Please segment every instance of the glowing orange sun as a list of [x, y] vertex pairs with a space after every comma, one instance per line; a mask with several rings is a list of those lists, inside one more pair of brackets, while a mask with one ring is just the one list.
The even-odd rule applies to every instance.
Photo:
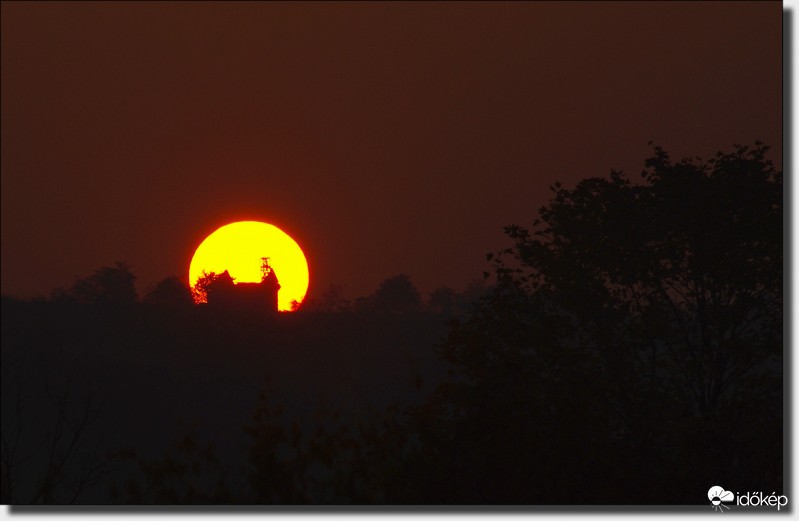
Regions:
[[300, 246], [287, 234], [273, 225], [255, 221], [241, 221], [222, 226], [208, 236], [195, 251], [189, 267], [189, 282], [192, 289], [204, 272], [220, 274], [227, 270], [236, 283], [245, 282], [260, 282], [262, 278], [261, 265], [263, 257], [269, 257], [271, 266], [279, 281], [281, 287], [278, 293], [278, 308], [281, 312], [294, 310], [293, 302], [302, 303], [306, 295], [309, 283], [309, 272], [306, 258]]

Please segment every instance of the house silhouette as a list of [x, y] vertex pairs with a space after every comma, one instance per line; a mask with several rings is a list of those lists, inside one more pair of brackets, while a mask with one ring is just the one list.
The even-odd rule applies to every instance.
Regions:
[[270, 265], [268, 257], [262, 258], [261, 271], [262, 278], [260, 282], [252, 283], [236, 283], [227, 270], [220, 274], [207, 287], [207, 303], [214, 308], [222, 308], [239, 312], [258, 312], [263, 310], [268, 313], [278, 313], [278, 293], [280, 286], [275, 271]]

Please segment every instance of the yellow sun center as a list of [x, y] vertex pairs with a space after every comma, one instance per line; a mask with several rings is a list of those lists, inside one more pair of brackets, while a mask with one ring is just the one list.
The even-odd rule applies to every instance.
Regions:
[[236, 283], [251, 282], [262, 282], [261, 258], [268, 257], [270, 265], [278, 279], [280, 286], [278, 294], [278, 311], [290, 311], [303, 301], [307, 292], [309, 281], [309, 273], [307, 261], [301, 248], [291, 237], [277, 227], [266, 223], [254, 221], [241, 221], [222, 226], [207, 237], [199, 246], [193, 256], [189, 270], [189, 282], [192, 289], [204, 272], [220, 274], [226, 270]]

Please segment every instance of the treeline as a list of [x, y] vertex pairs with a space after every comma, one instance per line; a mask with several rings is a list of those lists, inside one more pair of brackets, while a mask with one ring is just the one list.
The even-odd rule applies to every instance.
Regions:
[[[129, 284], [124, 265], [70, 289], [62, 301], [3, 305], [3, 444], [12, 448], [14, 417], [26, 409], [4, 385], [27, 362], [33, 367], [55, 352], [76, 352], [89, 343], [108, 354], [88, 374], [134, 375], [147, 383], [167, 379], [152, 405], [134, 395], [125, 411], [166, 408], [162, 416], [153, 415], [151, 426], [162, 429], [175, 407], [213, 421], [154, 437], [149, 446], [133, 435], [130, 450], [113, 452], [114, 473], [104, 480], [91, 473], [98, 465], [77, 465], [83, 472], [44, 467], [26, 500], [63, 502], [67, 483], [113, 484], [112, 501], [145, 503], [614, 504], [707, 504], [707, 488], [717, 484], [728, 490], [783, 491], [783, 236], [782, 175], [767, 158], [768, 147], [760, 143], [703, 159], [673, 160], [658, 146], [635, 181], [620, 172], [585, 179], [572, 188], [552, 186], [552, 198], [529, 226], [506, 226], [510, 246], [487, 256], [493, 266], [490, 283], [476, 300], [447, 291], [423, 301], [406, 276], [388, 278], [372, 296], [351, 303], [334, 287], [296, 314], [258, 319], [214, 314], [195, 306], [175, 281], [138, 301], [127, 291], [96, 291], [97, 287]], [[85, 326], [74, 329], [54, 311], [57, 302], [80, 308]], [[12, 478], [29, 464], [4, 459], [4, 472]], [[50, 383], [57, 368], [39, 371], [32, 381]], [[171, 400], [163, 389], [184, 394]]]
[[[406, 275], [389, 278], [371, 295], [348, 302], [336, 286], [297, 312], [272, 315], [195, 304], [188, 287], [177, 277], [167, 277], [139, 298], [132, 269], [124, 263], [100, 269], [48, 297], [29, 300], [2, 297], [2, 424], [3, 500], [10, 503], [209, 502], [208, 484], [221, 480], [233, 489], [226, 502], [258, 502], [259, 493], [245, 493], [249, 472], [245, 470], [250, 444], [260, 444], [249, 421], [262, 406], [258, 396], [268, 396], [270, 405], [283, 411], [271, 429], [311, 436], [323, 421], [352, 431], [371, 427], [376, 418], [421, 402], [445, 375], [445, 366], [436, 356], [434, 347], [446, 333], [447, 323], [466, 310], [468, 302], [486, 289], [476, 282], [466, 294], [443, 288], [424, 300]], [[194, 475], [200, 461], [187, 466], [177, 461], [204, 442], [204, 457], [214, 460], [213, 475]], [[296, 472], [305, 467], [296, 461], [284, 467]], [[169, 449], [178, 440], [180, 449]], [[287, 438], [280, 445], [287, 451]]]
[[[446, 286], [437, 288], [424, 298], [407, 274], [400, 274], [384, 279], [372, 294], [349, 299], [345, 294], [345, 286], [331, 283], [318, 297], [308, 299], [297, 309], [308, 312], [357, 312], [370, 311], [394, 313], [419, 312], [447, 315], [453, 315], [465, 313], [471, 304], [478, 300], [490, 290], [484, 279], [476, 279], [469, 283], [463, 293]], [[136, 286], [136, 276], [126, 262], [117, 262], [114, 266], [99, 268], [93, 274], [76, 280], [71, 286], [54, 290], [50, 297], [33, 299], [38, 302], [69, 303], [97, 307], [124, 308], [139, 303], [143, 305], [164, 310], [187, 310], [197, 301], [205, 301], [193, 294], [194, 289], [188, 287], [182, 279], [176, 276], [169, 276], [158, 282], [140, 298]], [[22, 300], [4, 296], [9, 301]], [[212, 279], [216, 274], [207, 274], [207, 278]]]

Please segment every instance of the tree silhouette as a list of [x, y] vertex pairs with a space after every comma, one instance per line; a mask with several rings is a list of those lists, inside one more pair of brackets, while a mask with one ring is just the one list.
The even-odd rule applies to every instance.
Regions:
[[[623, 334], [629, 339], [633, 316], [646, 352], [636, 353], [649, 360], [648, 377], [655, 383], [663, 371], [683, 402], [701, 415], [712, 415], [735, 382], [767, 359], [781, 354], [782, 266], [782, 176], [765, 157], [768, 148], [758, 142], [752, 149], [738, 145], [733, 153], [721, 153], [706, 163], [693, 159], [673, 163], [663, 149], [656, 147], [654, 156], [646, 161], [643, 185], [634, 185], [620, 173], [613, 172], [610, 179], [587, 179], [572, 190], [556, 187], [554, 201], [540, 212], [537, 234], [514, 225], [505, 229], [515, 242], [512, 254], [523, 271], [508, 271], [499, 264], [503, 276], [516, 274], [516, 281], [573, 314], [583, 324], [595, 323], [593, 334], [625, 318], [629, 324]], [[601, 331], [609, 339], [611, 331]], [[614, 349], [611, 345], [595, 347]]]
[[341, 285], [331, 284], [328, 288], [319, 298], [315, 300], [309, 308], [315, 310], [325, 312], [342, 312], [350, 310], [352, 305], [350, 301], [344, 297], [344, 287]]
[[207, 303], [209, 287], [221, 277], [221, 274], [217, 275], [214, 271], [209, 273], [203, 270], [201, 275], [191, 289], [193, 299], [195, 303]]
[[[623, 502], [633, 495], [642, 501], [689, 502], [692, 492], [726, 476], [732, 482], [747, 473], [767, 488], [781, 486], [782, 210], [782, 176], [764, 156], [769, 148], [758, 142], [753, 148], [738, 146], [705, 162], [695, 158], [674, 162], [657, 146], [637, 184], [616, 171], [608, 178], [587, 178], [571, 190], [555, 184], [552, 201], [542, 209], [531, 230], [515, 225], [505, 228], [514, 245], [488, 257], [495, 262], [497, 285], [466, 320], [454, 327], [440, 351], [452, 365], [453, 377], [418, 415], [429, 440], [426, 458], [434, 462], [429, 490], [439, 490], [438, 500], [459, 502], [482, 496], [492, 501], [575, 502], [571, 491], [581, 490], [581, 502]], [[725, 456], [758, 439], [770, 442], [733, 459]], [[447, 475], [461, 476], [455, 487]]]
[[377, 311], [389, 313], [404, 313], [418, 311], [421, 306], [421, 299], [418, 291], [413, 284], [408, 276], [404, 274], [400, 274], [383, 281], [371, 298], [371, 308]]
[[132, 449], [119, 450], [114, 456], [120, 460], [125, 460], [134, 462], [139, 471], [138, 475], [128, 476], [123, 485], [112, 482], [112, 496], [117, 502], [127, 504], [222, 504], [235, 502], [225, 482], [225, 472], [220, 463], [213, 443], [200, 443], [195, 433], [188, 433], [172, 444], [169, 451], [162, 458], [151, 460], [144, 457]]
[[151, 292], [144, 297], [143, 302], [148, 305], [163, 309], [170, 309], [174, 310], [181, 309], [186, 309], [193, 304], [193, 298], [191, 290], [176, 276], [170, 276], [160, 281]]
[[88, 304], [100, 307], [113, 306], [129, 306], [137, 303], [137, 295], [135, 287], [135, 276], [126, 263], [117, 262], [115, 267], [106, 267], [98, 269], [90, 276], [77, 280], [70, 289], [61, 293], [60, 297], [64, 297], [82, 304]]
[[426, 304], [427, 309], [434, 313], [448, 315], [454, 312], [461, 304], [462, 297], [454, 290], [448, 287], [440, 287], [431, 292], [428, 300]]

